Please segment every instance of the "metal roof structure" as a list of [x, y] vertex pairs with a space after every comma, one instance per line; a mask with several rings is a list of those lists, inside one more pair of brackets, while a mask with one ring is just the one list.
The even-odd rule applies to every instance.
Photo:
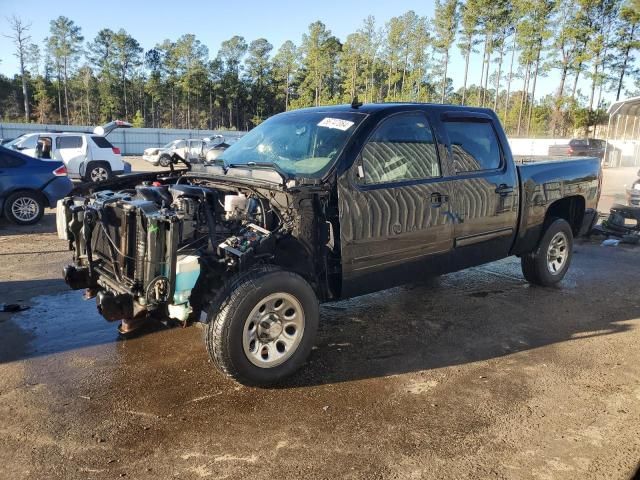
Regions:
[[608, 140], [635, 140], [640, 141], [640, 96], [637, 96], [615, 102], [608, 108], [609, 117]]

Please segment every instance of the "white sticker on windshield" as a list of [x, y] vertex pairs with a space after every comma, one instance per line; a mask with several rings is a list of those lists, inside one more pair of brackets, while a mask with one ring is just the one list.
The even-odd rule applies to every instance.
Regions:
[[338, 129], [344, 131], [348, 130], [354, 123], [354, 122], [342, 119], [327, 117], [320, 121], [317, 125], [321, 127], [331, 128]]

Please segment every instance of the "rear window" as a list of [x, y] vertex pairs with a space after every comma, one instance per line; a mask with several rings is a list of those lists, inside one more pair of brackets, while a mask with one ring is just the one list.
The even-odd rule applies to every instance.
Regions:
[[499, 168], [501, 164], [501, 156], [499, 144], [494, 130], [490, 122], [477, 120], [467, 120], [463, 121], [445, 121], [444, 126], [450, 140], [454, 163], [456, 173], [474, 172], [484, 170], [491, 170]]
[[91, 138], [96, 145], [100, 148], [113, 148], [112, 144], [104, 137], [98, 136], [92, 136]]
[[56, 138], [56, 145], [58, 149], [62, 149], [81, 148], [83, 144], [82, 137], [78, 136], [61, 136]]
[[570, 146], [575, 147], [587, 147], [588, 145], [588, 140], [586, 139], [574, 139], [569, 142], [569, 144]]

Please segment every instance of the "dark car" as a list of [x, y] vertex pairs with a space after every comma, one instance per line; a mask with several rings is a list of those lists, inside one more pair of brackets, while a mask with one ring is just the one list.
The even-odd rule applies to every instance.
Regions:
[[39, 160], [0, 146], [0, 210], [8, 220], [20, 225], [29, 225], [38, 222], [43, 215], [45, 207], [54, 207], [59, 199], [63, 198], [71, 192], [73, 186], [66, 174], [66, 169], [62, 162]]
[[311, 351], [320, 316], [318, 303], [347, 298], [516, 255], [521, 258], [523, 275], [530, 283], [550, 287], [563, 279], [571, 264], [574, 237], [589, 231], [596, 219], [596, 205], [600, 194], [601, 170], [599, 158], [572, 159], [516, 165], [496, 113], [488, 109], [426, 104], [357, 104], [311, 108], [282, 113], [265, 121], [223, 152], [218, 165], [194, 164], [188, 170], [134, 175], [88, 187], [63, 201], [59, 213], [60, 237], [68, 239], [74, 262], [65, 269], [65, 280], [73, 289], [85, 289], [96, 298], [98, 309], [107, 320], [122, 320], [121, 332], [129, 332], [148, 320], [169, 317], [179, 321], [198, 320], [207, 324], [206, 345], [212, 362], [225, 374], [245, 384], [268, 386], [300, 368]]
[[599, 158], [601, 161], [606, 157], [610, 164], [609, 166], [616, 166], [619, 161], [619, 150], [605, 140], [588, 138], [582, 139], [571, 139], [568, 144], [563, 144], [551, 145], [548, 149], [548, 155], [554, 157], [582, 157], [586, 156]]

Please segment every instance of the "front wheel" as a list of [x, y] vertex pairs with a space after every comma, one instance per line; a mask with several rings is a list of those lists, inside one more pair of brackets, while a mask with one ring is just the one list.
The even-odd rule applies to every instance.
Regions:
[[536, 250], [521, 257], [522, 270], [526, 280], [531, 283], [543, 286], [551, 286], [561, 281], [564, 277], [570, 265], [573, 253], [573, 233], [570, 225], [565, 219], [555, 218], [549, 224], [542, 237]]
[[166, 168], [170, 166], [172, 162], [172, 160], [170, 156], [166, 155], [162, 155], [159, 159], [159, 162], [158, 162], [161, 167]]
[[295, 372], [306, 360], [312, 347], [319, 320], [319, 307], [317, 298], [311, 286], [300, 276], [294, 273], [267, 267], [241, 275], [225, 289], [213, 311], [209, 313], [209, 322], [206, 333], [207, 350], [214, 364], [224, 373], [242, 384], [256, 386], [266, 386], [274, 384]]

